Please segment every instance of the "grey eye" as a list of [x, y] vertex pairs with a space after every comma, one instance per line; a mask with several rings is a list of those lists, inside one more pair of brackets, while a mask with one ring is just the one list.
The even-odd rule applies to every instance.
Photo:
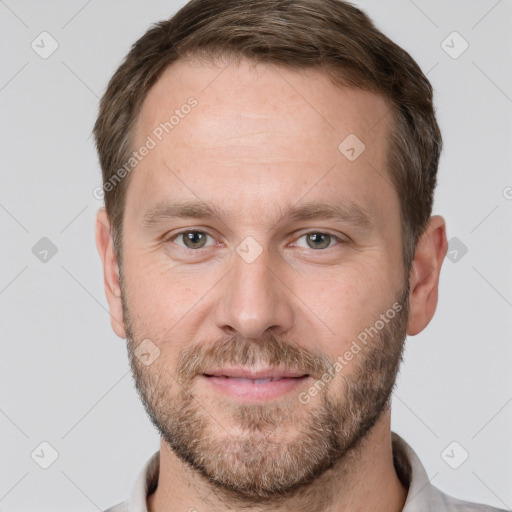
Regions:
[[297, 242], [304, 238], [306, 239], [307, 247], [298, 243], [296, 244], [302, 247], [314, 249], [325, 249], [331, 246], [331, 242], [337, 242], [336, 237], [327, 233], [315, 232], [311, 232], [299, 238]]
[[[189, 249], [198, 249], [202, 248], [206, 246], [207, 237], [209, 237], [209, 235], [201, 231], [187, 231], [177, 234], [174, 240], [176, 244]], [[178, 240], [182, 240], [183, 244], [178, 243]]]

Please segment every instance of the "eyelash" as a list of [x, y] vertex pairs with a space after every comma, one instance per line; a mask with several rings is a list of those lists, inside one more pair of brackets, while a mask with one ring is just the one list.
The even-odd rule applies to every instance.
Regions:
[[[178, 250], [189, 253], [192, 252], [198, 252], [202, 249], [205, 249], [214, 245], [215, 244], [195, 249], [190, 248], [176, 244], [175, 241], [179, 237], [188, 233], [200, 233], [210, 237], [213, 239], [214, 237], [205, 231], [192, 229], [187, 230], [176, 233], [164, 240], [165, 243], [172, 242], [177, 246]], [[327, 235], [331, 237], [332, 241], [343, 244], [347, 243], [348, 241], [341, 238], [340, 237], [328, 232], [315, 230], [312, 230], [301, 234], [296, 240], [296, 241], [308, 235], [314, 234]], [[317, 249], [309, 248], [311, 251], [318, 252], [326, 251], [329, 249], [333, 248], [336, 244], [327, 247], [323, 249]], [[308, 249], [304, 247], [300, 247], [303, 249]]]

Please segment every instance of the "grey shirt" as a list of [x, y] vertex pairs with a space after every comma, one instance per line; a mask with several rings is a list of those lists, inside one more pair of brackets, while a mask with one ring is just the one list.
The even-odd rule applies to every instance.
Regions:
[[[392, 440], [394, 463], [398, 476], [408, 491], [407, 498], [402, 512], [471, 512], [475, 511], [486, 512], [505, 512], [504, 509], [499, 509], [485, 505], [460, 500], [447, 495], [432, 485], [422, 464], [415, 452], [398, 434], [392, 432]], [[103, 512], [147, 512], [146, 497], [155, 490], [158, 484], [159, 464], [159, 451], [156, 451], [146, 463], [138, 476], [131, 492], [130, 499]]]

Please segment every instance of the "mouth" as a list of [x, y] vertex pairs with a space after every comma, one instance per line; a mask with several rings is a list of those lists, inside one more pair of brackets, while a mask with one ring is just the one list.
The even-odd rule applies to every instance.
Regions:
[[217, 391], [243, 401], [258, 401], [275, 399], [298, 389], [310, 376], [301, 372], [285, 370], [276, 368], [272, 369], [255, 370], [243, 368], [214, 368], [206, 371], [201, 376], [213, 389]]

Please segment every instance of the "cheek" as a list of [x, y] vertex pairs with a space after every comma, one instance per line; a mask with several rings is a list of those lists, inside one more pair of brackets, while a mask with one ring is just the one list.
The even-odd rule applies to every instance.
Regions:
[[184, 313], [182, 309], [184, 305], [184, 290], [170, 280], [169, 275], [164, 273], [156, 266], [133, 257], [126, 260], [123, 271], [125, 291], [127, 295], [126, 299], [128, 304], [131, 318], [137, 330], [137, 335], [147, 337], [151, 339], [161, 339], [164, 333], [171, 328]]
[[201, 281], [200, 279], [194, 279], [178, 272], [169, 265], [169, 260], [157, 254], [138, 252], [134, 251], [125, 263], [126, 269], [125, 275], [127, 287], [129, 289], [131, 302], [138, 311], [147, 313], [152, 316], [160, 310], [164, 310], [172, 314], [186, 302], [188, 297], [194, 295]]
[[169, 266], [168, 261], [147, 253], [136, 257], [132, 254], [126, 261], [125, 287], [128, 294], [127, 300], [133, 325], [134, 336], [137, 341], [148, 338], [157, 344], [161, 353], [158, 361], [167, 368], [174, 368], [178, 354], [193, 340], [197, 337], [199, 326], [203, 326], [209, 310], [208, 293], [218, 280], [210, 273], [192, 274]]
[[348, 268], [338, 268], [335, 273], [331, 272], [329, 276], [320, 277], [297, 284], [294, 292], [301, 300], [302, 307], [306, 308], [305, 313], [322, 333], [324, 349], [332, 359], [343, 353], [364, 329], [374, 324], [379, 315], [389, 308], [393, 299], [393, 288], [376, 266], [368, 265], [355, 265]]

